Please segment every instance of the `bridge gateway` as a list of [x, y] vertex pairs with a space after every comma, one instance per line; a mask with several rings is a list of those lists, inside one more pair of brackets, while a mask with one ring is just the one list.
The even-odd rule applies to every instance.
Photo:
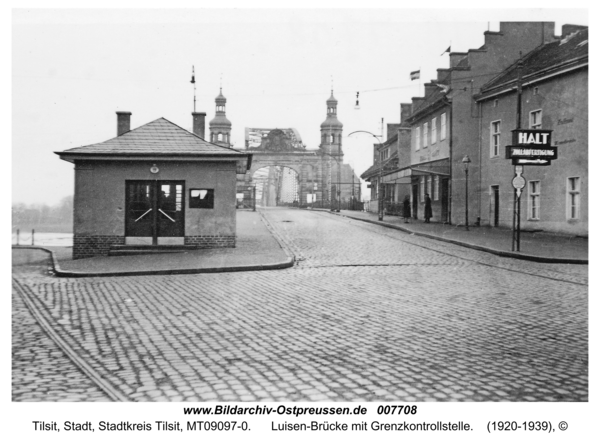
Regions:
[[[360, 181], [349, 165], [343, 163], [343, 151], [341, 146], [343, 125], [337, 118], [337, 101], [332, 94], [327, 101], [327, 118], [321, 125], [321, 142], [318, 149], [308, 151], [299, 134], [294, 128], [275, 129], [255, 128], [245, 128], [245, 152], [253, 154], [252, 167], [246, 173], [242, 182], [238, 181], [238, 193], [244, 193], [244, 201], [251, 201], [253, 193], [253, 186], [261, 184], [261, 175], [255, 173], [264, 168], [270, 168], [269, 177], [273, 176], [273, 169], [289, 168], [296, 173], [297, 203], [300, 205], [313, 204], [318, 207], [329, 207], [330, 203], [336, 203], [339, 197], [343, 201], [360, 201]], [[339, 193], [337, 182], [341, 183]]]

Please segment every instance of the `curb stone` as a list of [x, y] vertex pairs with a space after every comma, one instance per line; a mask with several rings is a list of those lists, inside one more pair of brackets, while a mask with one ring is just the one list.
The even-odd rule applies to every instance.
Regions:
[[295, 263], [295, 257], [285, 242], [265, 218], [261, 212], [260, 216], [264, 224], [274, 237], [279, 245], [287, 256], [287, 260], [274, 264], [242, 265], [238, 266], [190, 269], [149, 270], [145, 270], [121, 272], [95, 272], [73, 271], [66, 271], [61, 269], [55, 254], [52, 250], [39, 246], [12, 246], [13, 249], [30, 249], [43, 250], [51, 255], [51, 264], [53, 275], [60, 277], [104, 277], [127, 276], [162, 275], [190, 274], [213, 273], [241, 272], [246, 271], [278, 270], [293, 267]]
[[327, 211], [329, 213], [342, 217], [374, 224], [393, 229], [405, 232], [410, 234], [453, 244], [503, 257], [507, 257], [529, 261], [544, 263], [587, 265], [589, 264], [589, 259], [565, 258], [554, 258], [537, 256], [499, 250], [460, 241], [420, 232], [415, 232], [397, 225], [380, 221], [365, 219]]

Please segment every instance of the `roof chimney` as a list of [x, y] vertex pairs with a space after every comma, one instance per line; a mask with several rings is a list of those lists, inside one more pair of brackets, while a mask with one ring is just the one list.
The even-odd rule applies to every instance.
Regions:
[[421, 105], [424, 101], [425, 99], [422, 97], [412, 97], [412, 104], [411, 113], [415, 113], [416, 111]]
[[585, 26], [576, 25], [568, 24], [564, 24], [562, 27], [562, 32], [561, 37], [563, 38], [572, 33], [575, 32], [587, 29], [587, 27]]
[[452, 52], [449, 54], [450, 68], [453, 68], [457, 66], [462, 60], [466, 58], [468, 54], [464, 52]]
[[406, 121], [410, 116], [412, 112], [412, 103], [401, 103], [401, 125], [405, 126], [407, 125]]
[[129, 131], [130, 131], [130, 120], [131, 112], [122, 111], [118, 111], [116, 112], [117, 116], [117, 136], [119, 136]]
[[437, 91], [438, 87], [436, 83], [435, 82], [431, 82], [429, 83], [425, 83], [424, 85], [425, 89], [425, 93], [424, 96], [427, 97], [436, 91]]
[[204, 140], [205, 138], [205, 126], [206, 112], [192, 112], [193, 120], [193, 133], [198, 136]]

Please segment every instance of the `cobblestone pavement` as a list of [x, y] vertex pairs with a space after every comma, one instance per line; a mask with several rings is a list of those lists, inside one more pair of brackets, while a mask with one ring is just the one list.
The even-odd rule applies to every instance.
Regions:
[[[109, 397], [79, 369], [45, 333], [32, 315], [21, 297], [13, 289], [12, 300], [12, 350], [12, 400], [25, 402], [58, 401], [110, 401]], [[40, 271], [40, 266], [26, 270], [32, 272]]]
[[299, 259], [298, 266], [284, 270], [222, 274], [69, 279], [52, 277], [29, 267], [14, 267], [15, 284], [36, 306], [65, 342], [117, 391], [133, 401], [390, 401], [586, 401], [588, 397], [588, 367], [587, 266], [564, 266], [515, 261], [326, 214], [294, 210], [268, 210], [266, 217]]

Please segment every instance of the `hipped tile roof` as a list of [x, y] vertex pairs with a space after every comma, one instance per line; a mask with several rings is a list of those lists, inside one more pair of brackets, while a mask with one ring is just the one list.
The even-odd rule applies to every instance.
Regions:
[[95, 144], [73, 148], [58, 153], [62, 155], [67, 154], [104, 154], [127, 155], [212, 155], [233, 155], [238, 156], [243, 153], [235, 149], [219, 146], [206, 141], [198, 136], [163, 118], [160, 118], [107, 141]]

